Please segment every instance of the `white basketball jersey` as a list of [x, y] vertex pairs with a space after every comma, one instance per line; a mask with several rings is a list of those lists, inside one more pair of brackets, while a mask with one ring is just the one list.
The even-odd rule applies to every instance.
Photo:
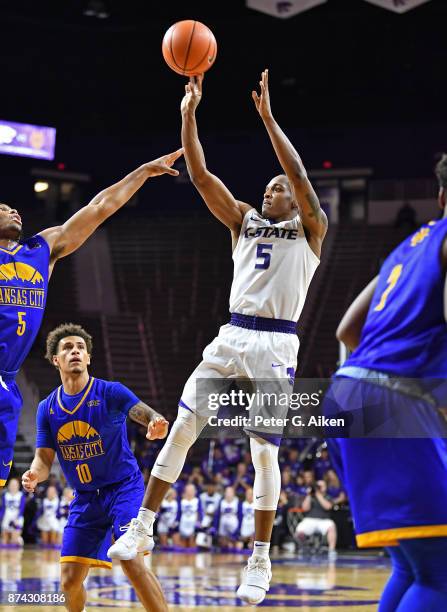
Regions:
[[178, 504], [177, 500], [173, 500], [169, 501], [164, 499], [160, 508], [159, 521], [159, 525], [160, 523], [164, 526], [169, 529], [173, 526], [176, 520], [178, 512]]
[[234, 267], [234, 274], [230, 297], [230, 311], [248, 315], [297, 321], [303, 308], [308, 288], [319, 262], [318, 258], [308, 244], [299, 215], [291, 220], [273, 223], [261, 216], [255, 209], [251, 209], [245, 215], [237, 245], [233, 253]]

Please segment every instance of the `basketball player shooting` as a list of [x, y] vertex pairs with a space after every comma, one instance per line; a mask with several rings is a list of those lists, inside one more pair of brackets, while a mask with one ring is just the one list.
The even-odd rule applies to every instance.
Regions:
[[[235, 199], [225, 185], [208, 170], [197, 130], [195, 111], [202, 97], [203, 76], [191, 77], [181, 104], [182, 122], [182, 142], [189, 176], [213, 215], [231, 230], [233, 248], [234, 274], [230, 298], [231, 323], [221, 327], [218, 337], [204, 350], [203, 359], [187, 381], [179, 405], [179, 413], [153, 469], [138, 520], [108, 551], [111, 558], [126, 559], [153, 548], [153, 525], [155, 514], [172, 483], [177, 480], [183, 468], [188, 450], [196, 440], [207, 423], [196, 396], [196, 380], [201, 379], [285, 379], [294, 377], [299, 344], [296, 332], [296, 324], [302, 310], [309, 285], [319, 262], [322, 243], [327, 230], [327, 218], [320, 205], [299, 155], [273, 117], [270, 106], [267, 69], [260, 80], [260, 93], [252, 92], [255, 107], [263, 121], [284, 174], [276, 176], [266, 185], [261, 215], [253, 206]], [[255, 540], [253, 553], [248, 562], [238, 594], [243, 601], [253, 605], [264, 601], [271, 577], [269, 552], [272, 527], [280, 492], [280, 472], [278, 462], [280, 438], [250, 434], [250, 447], [254, 468]]]

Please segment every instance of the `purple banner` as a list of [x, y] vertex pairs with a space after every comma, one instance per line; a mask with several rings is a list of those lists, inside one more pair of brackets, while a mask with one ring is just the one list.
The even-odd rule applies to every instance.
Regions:
[[42, 159], [53, 160], [55, 147], [56, 133], [56, 129], [51, 127], [39, 126], [32, 125], [0, 120], [0, 153]]

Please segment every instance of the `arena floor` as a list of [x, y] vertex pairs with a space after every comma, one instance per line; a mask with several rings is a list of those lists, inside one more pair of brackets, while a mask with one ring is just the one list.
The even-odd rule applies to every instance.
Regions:
[[[332, 610], [355, 612], [372, 612], [376, 610], [379, 596], [389, 572], [389, 562], [378, 556], [340, 555], [335, 564], [329, 565], [325, 559], [302, 560], [293, 555], [283, 555], [273, 559], [273, 584], [262, 609], [276, 612], [294, 610], [328, 612]], [[243, 555], [167, 553], [157, 553], [152, 560], [152, 566], [160, 579], [171, 610], [182, 611], [200, 610], [230, 612], [243, 606], [234, 595], [245, 560]], [[0, 586], [3, 597], [9, 592], [36, 593], [59, 590], [59, 552], [52, 550], [41, 550], [32, 548], [23, 550], [0, 550]], [[111, 570], [92, 570], [88, 582], [88, 609], [99, 607], [106, 612], [114, 610], [128, 611], [142, 608], [118, 565]], [[54, 606], [0, 606], [1, 610], [31, 610], [54, 611], [62, 608]]]

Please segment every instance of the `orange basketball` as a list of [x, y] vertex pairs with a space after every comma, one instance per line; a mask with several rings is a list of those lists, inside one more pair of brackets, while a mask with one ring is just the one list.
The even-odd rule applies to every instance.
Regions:
[[177, 73], [184, 76], [194, 76], [205, 72], [212, 66], [215, 60], [217, 52], [217, 45], [216, 40], [211, 30], [205, 25], [200, 22], [192, 20], [185, 20], [176, 23], [168, 29], [163, 39], [162, 48], [163, 57], [170, 68]]

